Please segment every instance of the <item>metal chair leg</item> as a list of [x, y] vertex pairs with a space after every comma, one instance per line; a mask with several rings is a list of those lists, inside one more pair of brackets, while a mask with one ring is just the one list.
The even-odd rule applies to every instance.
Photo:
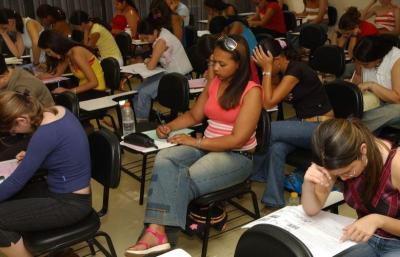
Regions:
[[209, 234], [211, 224], [211, 210], [213, 207], [213, 205], [209, 205], [208, 207], [206, 220], [204, 233], [203, 237], [202, 250], [201, 257], [206, 257], [207, 253], [208, 244]]

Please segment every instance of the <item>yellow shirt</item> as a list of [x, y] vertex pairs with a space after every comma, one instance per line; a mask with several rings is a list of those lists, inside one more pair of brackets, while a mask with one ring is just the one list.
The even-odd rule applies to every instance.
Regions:
[[[103, 70], [99, 61], [94, 55], [88, 62], [95, 74], [97, 79], [98, 83], [97, 87], [93, 89], [100, 91], [104, 91], [107, 89], [106, 87]], [[82, 85], [88, 82], [86, 77], [84, 73], [78, 68], [71, 65], [70, 66], [71, 70], [75, 77], [79, 78], [79, 85]]]
[[90, 31], [90, 34], [97, 33], [100, 35], [98, 40], [96, 44], [96, 46], [99, 50], [102, 59], [108, 57], [112, 57], [119, 61], [122, 60], [122, 55], [115, 40], [110, 31], [107, 30], [107, 29], [100, 25], [96, 23], [95, 22]]

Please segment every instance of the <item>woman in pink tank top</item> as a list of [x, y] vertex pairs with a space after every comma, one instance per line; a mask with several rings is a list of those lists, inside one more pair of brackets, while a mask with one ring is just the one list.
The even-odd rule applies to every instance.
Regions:
[[393, 4], [391, 0], [372, 0], [362, 12], [362, 20], [366, 20], [374, 16], [376, 17], [374, 21], [375, 25], [381, 33], [399, 35], [400, 33], [400, 11], [399, 7]]
[[[170, 248], [170, 240], [175, 237], [165, 231], [179, 232], [179, 227], [185, 229], [186, 222], [187, 206], [191, 200], [205, 194], [223, 189], [245, 181], [249, 176], [252, 170], [252, 153], [257, 143], [254, 137], [255, 131], [262, 106], [261, 90], [260, 86], [250, 81], [249, 52], [246, 41], [243, 37], [235, 35], [218, 40], [214, 51], [209, 63], [209, 80], [207, 86], [199, 97], [192, 109], [174, 120], [157, 128], [157, 135], [161, 138], [168, 138], [168, 141], [180, 145], [159, 152], [156, 157], [148, 197], [144, 220], [147, 227], [137, 243], [126, 250], [125, 256], [134, 256], [164, 251]], [[203, 137], [194, 138], [184, 134], [173, 135], [173, 131], [193, 126], [200, 123], [207, 117], [209, 124]]]
[[383, 257], [400, 256], [400, 171], [400, 157], [397, 146], [377, 138], [359, 120], [333, 119], [323, 123], [315, 130], [312, 141], [312, 148], [315, 162], [307, 170], [304, 179], [302, 194], [302, 203], [304, 211], [311, 216], [316, 215], [322, 208], [337, 179], [340, 178], [344, 183], [344, 194], [346, 203], [357, 211], [358, 219], [344, 228], [340, 240], [344, 241], [351, 240], [358, 244], [338, 255], [343, 257], [368, 256], [378, 256]]

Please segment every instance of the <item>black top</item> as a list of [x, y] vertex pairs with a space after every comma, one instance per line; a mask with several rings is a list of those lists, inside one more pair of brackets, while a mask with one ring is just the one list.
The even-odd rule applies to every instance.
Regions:
[[292, 103], [295, 109], [297, 117], [301, 119], [308, 118], [324, 114], [328, 112], [332, 109], [329, 99], [325, 90], [315, 71], [309, 66], [306, 63], [298, 61], [290, 61], [288, 65], [287, 69], [284, 75], [290, 75], [296, 77], [299, 81], [292, 90], [291, 92], [293, 96]]

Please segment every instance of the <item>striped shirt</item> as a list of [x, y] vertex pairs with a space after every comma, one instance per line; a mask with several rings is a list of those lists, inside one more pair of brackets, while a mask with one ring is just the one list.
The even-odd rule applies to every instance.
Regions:
[[[366, 206], [362, 201], [361, 195], [363, 194], [363, 189], [366, 182], [364, 174], [352, 179], [345, 181], [345, 186], [344, 195], [346, 203], [356, 210], [359, 218], [363, 217], [369, 214], [375, 213], [398, 219], [400, 218], [400, 193], [397, 189], [393, 187], [391, 180], [391, 167], [392, 161], [397, 151], [397, 147], [394, 143], [390, 151], [380, 176], [380, 180], [377, 191], [370, 202]], [[374, 234], [387, 238], [395, 238], [399, 239], [400, 237], [391, 234], [381, 229], [377, 229]]]
[[376, 15], [375, 18], [375, 23], [377, 27], [377, 28], [382, 29], [389, 31], [393, 31], [395, 28], [395, 23], [396, 23], [395, 19], [395, 15], [393, 11], [388, 11], [387, 13], [380, 15]]
[[[261, 86], [252, 81], [249, 81], [242, 95], [238, 106], [228, 110], [224, 110], [219, 104], [217, 95], [221, 82], [217, 77], [209, 84], [209, 96], [204, 109], [204, 113], [208, 118], [208, 125], [204, 133], [204, 138], [214, 138], [224, 136], [231, 135], [237, 118], [240, 112], [244, 97], [251, 88]], [[257, 143], [254, 130], [254, 132], [245, 144], [239, 149], [232, 149], [236, 150], [245, 151], [250, 150], [256, 147]]]

